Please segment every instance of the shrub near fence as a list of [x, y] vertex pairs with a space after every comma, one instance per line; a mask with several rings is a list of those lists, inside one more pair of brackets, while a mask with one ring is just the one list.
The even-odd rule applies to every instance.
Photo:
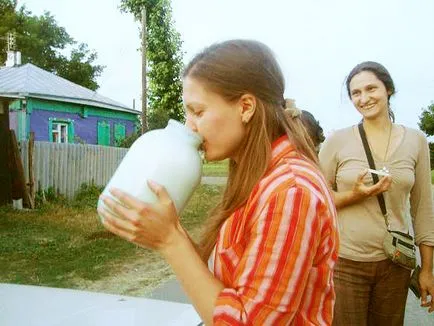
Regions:
[[[75, 194], [80, 188], [83, 183], [89, 184], [93, 183], [98, 186], [105, 186], [113, 174], [128, 150], [127, 148], [121, 148], [95, 145], [79, 144], [62, 144], [34, 141], [34, 148], [33, 167], [34, 175], [35, 191], [46, 190], [51, 187], [68, 198], [73, 198]], [[25, 172], [26, 181], [28, 184], [28, 142], [23, 140], [20, 144], [20, 150]]]

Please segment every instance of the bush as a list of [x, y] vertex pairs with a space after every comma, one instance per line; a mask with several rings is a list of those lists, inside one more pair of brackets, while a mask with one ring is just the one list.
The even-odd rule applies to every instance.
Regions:
[[97, 202], [99, 197], [103, 190], [103, 186], [98, 186], [93, 183], [89, 184], [83, 183], [80, 188], [80, 189], [76, 194], [72, 202], [71, 201], [71, 206], [76, 207], [87, 207], [96, 208]]
[[142, 135], [137, 131], [136, 131], [132, 133], [132, 134], [121, 140], [116, 142], [116, 145], [117, 147], [130, 148], [131, 146], [137, 138], [138, 138]]
[[63, 206], [80, 207], [85, 207], [96, 208], [97, 202], [99, 197], [103, 190], [103, 187], [95, 185], [94, 183], [89, 184], [83, 183], [71, 202], [66, 197], [56, 191], [53, 186], [45, 190], [38, 190], [35, 195], [35, 206], [38, 208], [42, 208], [46, 204], [55, 204]]
[[49, 187], [48, 189], [44, 190], [38, 190], [35, 194], [35, 207], [39, 208], [43, 206], [45, 203], [49, 203], [64, 204], [67, 202], [67, 199], [57, 191], [56, 191], [54, 187]]

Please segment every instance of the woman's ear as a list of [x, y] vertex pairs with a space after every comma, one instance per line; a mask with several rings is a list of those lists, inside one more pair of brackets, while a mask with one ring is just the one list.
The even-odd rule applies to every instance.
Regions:
[[251, 94], [243, 94], [239, 100], [240, 108], [241, 119], [244, 124], [246, 124], [250, 121], [254, 114], [256, 110], [256, 97]]

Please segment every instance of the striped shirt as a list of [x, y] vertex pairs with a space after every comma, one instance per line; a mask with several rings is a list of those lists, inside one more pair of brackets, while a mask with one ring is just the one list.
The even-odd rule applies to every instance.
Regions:
[[318, 168], [301, 156], [285, 135], [273, 143], [272, 161], [266, 174], [255, 187], [244, 206], [236, 210], [224, 223], [219, 233], [213, 257], [213, 274], [224, 283], [225, 287], [217, 298], [213, 319], [215, 325], [331, 325], [335, 295], [333, 287], [333, 268], [337, 258], [338, 240], [336, 210], [325, 180]]

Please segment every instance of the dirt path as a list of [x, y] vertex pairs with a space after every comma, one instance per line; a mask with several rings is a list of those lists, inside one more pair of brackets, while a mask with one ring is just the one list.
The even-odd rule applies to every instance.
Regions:
[[201, 184], [218, 185], [225, 185], [227, 181], [227, 177], [221, 177], [207, 176], [203, 176], [201, 180]]
[[[149, 297], [156, 288], [175, 278], [170, 266], [163, 260], [159, 254], [151, 251], [142, 249], [138, 247], [136, 257], [121, 265], [117, 264], [113, 266], [113, 271], [110, 276], [97, 280], [86, 280], [79, 278], [74, 279], [75, 284], [74, 288], [90, 291], [133, 296]], [[200, 232], [200, 228], [196, 228], [189, 234], [193, 239], [197, 239]]]
[[152, 291], [161, 284], [173, 278], [173, 275], [170, 268], [161, 258], [151, 263], [148, 257], [138, 257], [135, 261], [124, 264], [119, 270], [115, 270], [111, 276], [95, 281], [76, 279], [77, 288], [89, 291], [100, 292], [133, 296], [149, 296]]

